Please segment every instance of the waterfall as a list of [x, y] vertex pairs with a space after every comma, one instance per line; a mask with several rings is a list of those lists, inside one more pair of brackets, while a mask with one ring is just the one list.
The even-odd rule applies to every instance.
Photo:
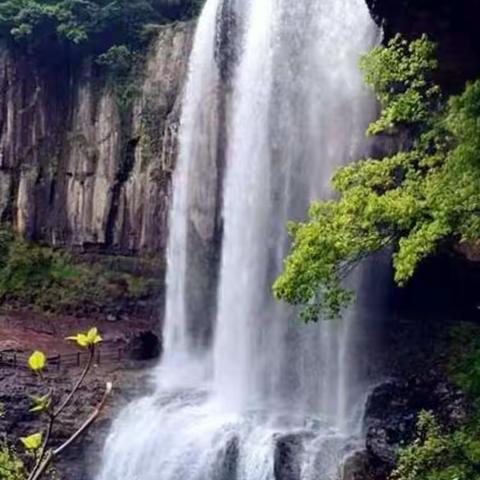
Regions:
[[[180, 151], [175, 176], [168, 251], [167, 302], [165, 325], [165, 356], [153, 375], [154, 393], [129, 404], [118, 417], [108, 438], [99, 480], [307, 480], [319, 478], [337, 480], [342, 459], [356, 448], [361, 436], [361, 412], [371, 380], [370, 367], [375, 312], [361, 294], [368, 286], [366, 273], [359, 269], [348, 281], [358, 290], [361, 302], [340, 321], [306, 325], [299, 323], [296, 310], [272, 299], [271, 286], [288, 251], [287, 220], [304, 218], [310, 201], [331, 195], [330, 179], [335, 168], [368, 152], [364, 132], [375, 108], [364, 88], [358, 66], [359, 56], [373, 46], [379, 35], [363, 0], [208, 0], [197, 25], [180, 125]], [[225, 49], [225, 29], [231, 46]]]

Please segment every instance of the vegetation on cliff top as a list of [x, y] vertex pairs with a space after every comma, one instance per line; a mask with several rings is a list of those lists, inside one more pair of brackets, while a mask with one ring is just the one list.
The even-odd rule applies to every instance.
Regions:
[[2, 0], [0, 4], [0, 36], [37, 52], [48, 54], [44, 49], [52, 45], [63, 46], [71, 53], [75, 51], [97, 55], [103, 55], [103, 61], [110, 61], [121, 53], [124, 60], [125, 53], [140, 48], [145, 36], [156, 25], [193, 17], [197, 14], [202, 4], [202, 0]]
[[333, 184], [339, 195], [338, 200], [316, 202], [310, 207], [309, 222], [292, 223], [289, 228], [293, 241], [292, 251], [286, 261], [284, 272], [275, 283], [274, 292], [278, 298], [304, 306], [303, 315], [306, 320], [316, 320], [321, 310], [329, 316], [337, 316], [353, 296], [342, 284], [345, 275], [365, 257], [390, 246], [394, 252], [395, 281], [402, 286], [411, 278], [422, 261], [447, 243], [476, 241], [480, 236], [480, 81], [469, 84], [461, 95], [445, 99], [432, 77], [437, 66], [434, 44], [424, 37], [410, 43], [398, 36], [386, 46], [377, 47], [363, 58], [361, 64], [367, 82], [375, 91], [382, 109], [379, 119], [369, 125], [368, 134], [396, 135], [401, 131], [407, 132], [411, 142], [396, 153], [383, 158], [362, 160], [340, 169], [334, 177]]

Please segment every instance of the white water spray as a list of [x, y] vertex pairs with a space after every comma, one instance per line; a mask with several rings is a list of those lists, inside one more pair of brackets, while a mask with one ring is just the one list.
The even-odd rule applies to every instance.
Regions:
[[[108, 439], [100, 480], [335, 480], [342, 460], [355, 447], [363, 403], [370, 379], [368, 373], [369, 314], [359, 307], [341, 321], [304, 326], [297, 321], [295, 310], [273, 300], [270, 287], [289, 248], [284, 224], [290, 219], [304, 218], [309, 201], [330, 195], [330, 181], [333, 171], [344, 162], [358, 158], [365, 150], [364, 131], [372, 115], [372, 101], [364, 90], [358, 67], [359, 56], [374, 44], [377, 32], [363, 0], [208, 0], [197, 27], [182, 115], [179, 159], [175, 176], [168, 256], [165, 358], [155, 373], [155, 394], [132, 403], [118, 418]], [[201, 239], [212, 239], [215, 229], [218, 176], [212, 175], [212, 165], [218, 165], [220, 135], [225, 139], [222, 255], [217, 293], [216, 316], [209, 345], [199, 349], [187, 310], [198, 296], [186, 288], [199, 253], [188, 245], [192, 229]], [[229, 92], [220, 94], [222, 87], [218, 46], [226, 3], [237, 27], [233, 40], [237, 54]], [[225, 116], [218, 115], [222, 100]], [[361, 283], [360, 274], [352, 282]]]

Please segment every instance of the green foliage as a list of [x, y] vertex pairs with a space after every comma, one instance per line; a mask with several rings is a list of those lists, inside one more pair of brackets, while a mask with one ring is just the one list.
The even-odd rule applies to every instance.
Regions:
[[388, 48], [380, 47], [375, 48], [361, 60], [361, 67], [364, 73], [366, 83], [374, 89], [383, 108], [379, 119], [370, 125], [368, 133], [375, 134], [391, 129], [400, 124], [429, 123], [431, 119], [431, 113], [437, 102], [440, 89], [432, 82], [431, 73], [437, 68], [437, 61], [435, 57], [435, 45], [425, 37], [409, 42], [398, 35], [389, 42]]
[[370, 126], [369, 133], [395, 134], [395, 128], [407, 129], [413, 141], [411, 147], [386, 158], [361, 160], [340, 169], [334, 176], [333, 183], [339, 195], [338, 200], [315, 202], [310, 209], [308, 222], [289, 225], [293, 241], [292, 251], [285, 264], [284, 272], [274, 284], [274, 295], [291, 303], [304, 305], [303, 316], [308, 320], [316, 320], [322, 310], [329, 316], [337, 316], [353, 296], [341, 285], [345, 275], [363, 258], [391, 245], [394, 251], [395, 281], [403, 286], [413, 275], [420, 263], [445, 243], [472, 241], [480, 238], [480, 81], [468, 85], [461, 95], [443, 101], [438, 86], [431, 81], [435, 66], [434, 45], [424, 37], [411, 43], [396, 37], [385, 47], [378, 47], [364, 57], [361, 63], [367, 83], [374, 88], [382, 108], [381, 117]]
[[13, 448], [11, 448], [4, 440], [0, 444], [0, 480], [23, 480], [26, 478], [26, 474], [24, 465], [22, 461]]
[[79, 276], [79, 271], [69, 263], [67, 256], [51, 249], [32, 244], [18, 238], [12, 239], [3, 260], [4, 266], [0, 271], [0, 294], [12, 296], [35, 303], [36, 299], [47, 293], [54, 285], [60, 286], [64, 283]]
[[479, 326], [465, 323], [452, 329], [449, 367], [449, 373], [452, 379], [468, 396], [472, 402], [473, 410], [471, 417], [466, 424], [450, 432], [444, 433], [431, 412], [421, 412], [418, 421], [418, 434], [416, 440], [410, 445], [401, 450], [397, 467], [391, 476], [391, 480], [480, 480], [480, 345]]
[[432, 414], [428, 412], [423, 412], [419, 415], [418, 428], [418, 436], [414, 443], [403, 449], [400, 454], [397, 467], [391, 476], [391, 480], [480, 480], [480, 426], [476, 423], [449, 433], [442, 433], [441, 429]]
[[190, 17], [197, 14], [202, 2], [195, 0], [2, 0], [0, 4], [0, 37], [12, 39], [18, 43], [40, 50], [53, 42], [73, 48], [87, 46], [86, 51], [93, 53], [104, 53], [111, 58], [112, 52], [108, 53], [112, 47], [127, 45], [131, 49], [137, 48], [142, 43], [142, 32], [147, 25], [154, 23], [160, 24]]
[[[72, 313], [104, 310], [124, 302], [134, 301], [152, 295], [160, 287], [155, 279], [126, 272], [117, 271], [96, 264], [92, 265], [79, 262], [65, 252], [25, 241], [0, 228], [0, 296], [4, 301], [22, 306], [32, 306], [38, 310], [56, 313]], [[2, 238], [7, 238], [2, 249]]]
[[30, 412], [35, 413], [41, 413], [47, 411], [50, 407], [52, 402], [52, 398], [49, 392], [47, 394], [39, 396], [37, 395], [30, 395], [31, 400], [32, 398], [33, 404], [32, 406], [29, 410]]
[[129, 68], [131, 61], [132, 54], [129, 48], [125, 45], [115, 45], [110, 47], [106, 52], [98, 56], [97, 61], [96, 59], [97, 64], [106, 66], [117, 69], [123, 71]]

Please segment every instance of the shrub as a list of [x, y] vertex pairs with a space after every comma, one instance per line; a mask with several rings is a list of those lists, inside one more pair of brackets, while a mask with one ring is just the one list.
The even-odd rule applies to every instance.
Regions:
[[[33, 307], [39, 310], [57, 313], [74, 313], [78, 310], [88, 313], [85, 309], [100, 311], [117, 306], [122, 302], [134, 301], [154, 295], [160, 287], [160, 282], [155, 278], [108, 268], [100, 264], [87, 264], [80, 262], [66, 252], [28, 242], [0, 229], [0, 298], [12, 303]], [[6, 239], [2, 248], [2, 238]]]

